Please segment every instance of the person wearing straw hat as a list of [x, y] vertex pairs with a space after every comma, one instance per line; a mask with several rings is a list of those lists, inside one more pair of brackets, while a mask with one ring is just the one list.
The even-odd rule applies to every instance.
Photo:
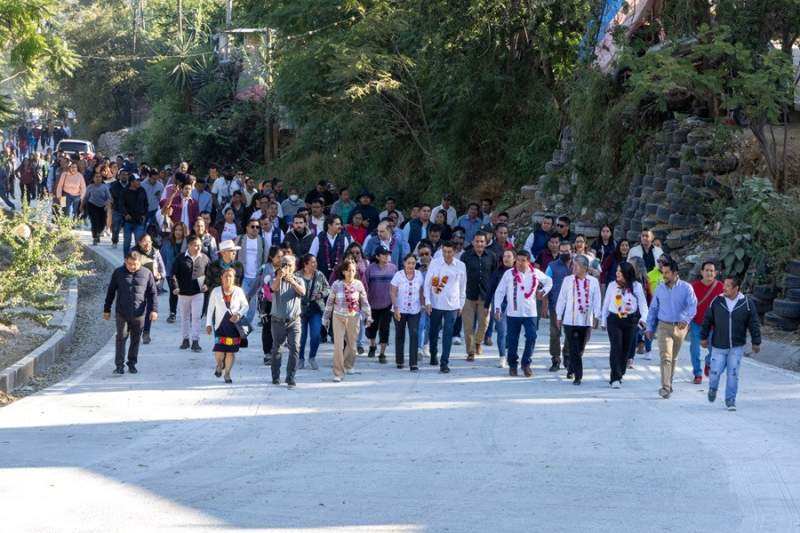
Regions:
[[218, 259], [209, 263], [206, 273], [206, 282], [210, 294], [213, 289], [221, 285], [221, 276], [224, 271], [228, 269], [233, 269], [235, 274], [235, 282], [236, 286], [240, 287], [244, 276], [244, 267], [242, 263], [236, 260], [237, 253], [240, 247], [235, 244], [233, 240], [224, 240], [220, 242], [218, 253]]
[[216, 362], [216, 367], [214, 373], [216, 377], [224, 377], [225, 383], [232, 383], [231, 372], [235, 358], [235, 354], [239, 349], [242, 339], [240, 328], [237, 324], [246, 314], [248, 307], [248, 302], [243, 290], [235, 284], [236, 274], [234, 268], [227, 268], [221, 274], [221, 285], [213, 290], [209, 299], [209, 306], [206, 318], [206, 332], [214, 335], [215, 344], [213, 350]]

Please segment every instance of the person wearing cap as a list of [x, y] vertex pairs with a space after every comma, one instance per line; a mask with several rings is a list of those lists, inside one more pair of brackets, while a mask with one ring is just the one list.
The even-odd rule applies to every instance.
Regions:
[[563, 326], [565, 336], [568, 340], [567, 344], [570, 350], [568, 374], [574, 377], [573, 385], [580, 385], [583, 377], [583, 368], [582, 357], [585, 346], [589, 338], [591, 329], [597, 327], [599, 318], [601, 317], [602, 299], [598, 280], [593, 276], [588, 276], [589, 262], [585, 256], [576, 256], [573, 261], [573, 274], [566, 277], [561, 286], [557, 300], [554, 318], [559, 328]]
[[123, 252], [126, 257], [131, 248], [131, 238], [133, 237], [137, 243], [146, 231], [146, 221], [148, 213], [148, 203], [147, 194], [141, 186], [141, 180], [140, 176], [134, 174], [131, 178], [129, 188], [122, 191], [122, 215], [124, 220], [123, 237]]
[[232, 269], [235, 274], [235, 285], [240, 288], [244, 275], [244, 267], [241, 262], [236, 260], [237, 252], [241, 249], [231, 240], [224, 240], [219, 244], [218, 257], [216, 260], [210, 262], [206, 270], [206, 283], [209, 294], [215, 288], [221, 285], [221, 275], [225, 270]]
[[441, 204], [433, 208], [431, 215], [431, 219], [435, 220], [436, 216], [439, 211], [444, 211], [446, 215], [445, 222], [451, 227], [456, 227], [458, 218], [456, 210], [451, 204], [451, 196], [449, 193], [443, 195]]
[[355, 213], [361, 213], [364, 219], [367, 223], [367, 229], [371, 234], [376, 228], [380, 221], [379, 212], [372, 204], [375, 198], [373, 194], [368, 191], [364, 190], [357, 196], [357, 206], [350, 212], [349, 216], [351, 220]]
[[386, 361], [385, 351], [389, 341], [389, 333], [392, 315], [391, 282], [398, 268], [390, 260], [391, 252], [383, 246], [378, 246], [374, 252], [374, 261], [369, 264], [365, 274], [368, 298], [371, 310], [372, 324], [365, 331], [370, 344], [368, 357], [375, 357], [377, 346], [376, 340], [379, 334], [380, 345], [379, 362], [384, 365]]

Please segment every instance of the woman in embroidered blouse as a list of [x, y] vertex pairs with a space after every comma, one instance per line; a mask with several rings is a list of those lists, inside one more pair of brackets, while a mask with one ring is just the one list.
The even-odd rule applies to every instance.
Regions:
[[637, 328], [647, 323], [648, 306], [642, 284], [636, 280], [635, 268], [629, 263], [625, 262], [617, 266], [616, 279], [608, 285], [601, 314], [601, 325], [607, 330], [611, 347], [609, 355], [610, 373], [610, 383], [613, 388], [620, 388], [622, 379], [625, 373], [629, 350], [634, 338]]
[[[355, 261], [357, 266], [357, 277], [368, 292], [369, 286], [367, 281], [366, 272], [369, 265], [368, 260], [364, 257], [362, 244], [356, 242], [352, 242], [345, 250], [345, 257], [349, 257]], [[360, 355], [366, 351], [364, 347], [367, 343], [366, 336], [366, 330], [363, 319], [361, 318], [357, 343], [357, 353]]]
[[359, 324], [359, 315], [363, 316], [367, 325], [371, 324], [371, 312], [366, 291], [363, 285], [356, 277], [357, 268], [355, 262], [349, 258], [345, 258], [341, 263], [338, 269], [339, 278], [332, 285], [323, 316], [323, 326], [327, 328], [332, 325], [334, 336], [333, 367], [334, 377], [334, 382], [341, 382], [345, 374], [355, 374], [353, 368], [356, 358], [355, 347]]
[[216, 362], [216, 367], [214, 373], [216, 377], [224, 376], [225, 383], [233, 383], [230, 375], [235, 359], [235, 354], [239, 349], [241, 338], [236, 324], [246, 313], [248, 309], [248, 302], [243, 290], [235, 285], [235, 269], [229, 268], [223, 271], [221, 278], [222, 285], [211, 292], [206, 318], [206, 330], [208, 334], [214, 334], [215, 344], [213, 350]]
[[403, 260], [403, 270], [395, 273], [391, 281], [391, 286], [390, 290], [393, 314], [395, 322], [396, 364], [398, 369], [404, 368], [404, 353], [405, 333], [406, 327], [409, 332], [409, 365], [412, 372], [418, 371], [418, 352], [419, 346], [418, 335], [423, 289], [423, 274], [416, 269], [417, 260], [413, 254], [407, 254]]

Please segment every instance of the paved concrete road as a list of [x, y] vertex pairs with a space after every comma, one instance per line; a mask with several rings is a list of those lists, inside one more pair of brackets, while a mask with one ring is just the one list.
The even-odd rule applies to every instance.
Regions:
[[[580, 388], [546, 370], [547, 323], [541, 324], [533, 379], [511, 378], [495, 366], [494, 354], [466, 364], [460, 349], [447, 377], [426, 365], [418, 375], [359, 357], [360, 374], [339, 385], [330, 382], [330, 345], [323, 345], [320, 371], [300, 370], [297, 390], [268, 385], [268, 372], [261, 362], [260, 344], [239, 354], [232, 387], [212, 377], [211, 341], [204, 337], [202, 355], [178, 350], [178, 327], [165, 324], [167, 298], [162, 298], [162, 319], [154, 326], [154, 343], [142, 350], [139, 375], [112, 376], [113, 341], [68, 380], [0, 410], [0, 503], [3, 531], [13, 532], [270, 531], [458, 532], [603, 531], [701, 531], [787, 532], [800, 530], [800, 461], [796, 452], [800, 440], [798, 375], [747, 361], [743, 367], [738, 412], [730, 413], [705, 401], [706, 387], [689, 384], [688, 354], [683, 353], [672, 400], [658, 399], [658, 362], [640, 360], [619, 391], [607, 388], [607, 340], [599, 330], [586, 350], [586, 377]], [[106, 246], [102, 252], [122, 256]]]

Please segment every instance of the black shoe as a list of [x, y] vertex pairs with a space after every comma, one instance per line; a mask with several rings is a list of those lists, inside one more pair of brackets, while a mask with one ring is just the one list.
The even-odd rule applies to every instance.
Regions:
[[214, 374], [214, 376], [218, 378], [222, 376], [222, 371], [219, 369], [215, 369]]
[[445, 374], [450, 373], [450, 371], [449, 366], [442, 366], [440, 369], [440, 373], [444, 373]]
[[142, 343], [146, 345], [151, 343], [151, 338], [149, 332], [143, 332], [142, 337]]
[[419, 370], [417, 366], [411, 366], [410, 369], [411, 372], [418, 372], [418, 370]]
[[113, 372], [116, 374], [120, 374], [120, 375], [124, 374], [124, 367], [122, 366], [117, 366]]
[[559, 369], [559, 363], [553, 363], [549, 369], [550, 372], [557, 372]]
[[376, 353], [376, 348], [375, 346], [372, 346], [369, 348], [368, 357], [372, 358], [375, 357]]
[[575, 378], [573, 382], [573, 385], [581, 385], [581, 379]]
[[232, 378], [231, 380], [230, 376], [226, 376], [228, 377], [225, 377], [224, 382], [227, 384], [231, 384], [232, 382]]
[[128, 364], [128, 372], [132, 374], [136, 374], [139, 372], [134, 364]]
[[509, 368], [509, 375], [513, 377], [517, 377], [518, 375], [518, 373], [517, 368]]
[[264, 364], [264, 365], [269, 366], [271, 365], [271, 356], [264, 356], [263, 360]]
[[431, 355], [430, 360], [430, 365], [433, 366], [438, 366], [439, 362], [438, 361], [438, 357], [435, 355]]
[[404, 368], [404, 364], [398, 364], [396, 365], [398, 369], [402, 369]]
[[192, 340], [191, 350], [194, 352], [200, 352], [203, 350], [202, 349], [199, 344], [199, 341], [195, 340], [193, 342]]
[[363, 355], [365, 351], [363, 347], [364, 346], [358, 346], [357, 349], [357, 354], [359, 355]]
[[272, 381], [273, 385], [280, 385], [280, 380], [278, 379], [273, 379]]
[[572, 374], [574, 373], [568, 372], [566, 376], [567, 379], [573, 379], [574, 375]]
[[524, 376], [528, 378], [532, 377], [533, 373], [531, 368], [529, 367], [531, 366], [523, 366], [522, 368]]
[[182, 350], [189, 349], [190, 345], [190, 342], [188, 338], [184, 338], [186, 339], [183, 339], [182, 343], [179, 348]]
[[386, 356], [384, 354], [380, 354], [378, 358], [380, 364], [386, 364], [387, 362]]
[[167, 319], [166, 320], [167, 323], [175, 323], [176, 321], [176, 316], [174, 313], [170, 313]]
[[290, 390], [295, 388], [296, 386], [296, 382], [293, 380], [287, 380], [286, 385], [287, 383], [287, 388]]

